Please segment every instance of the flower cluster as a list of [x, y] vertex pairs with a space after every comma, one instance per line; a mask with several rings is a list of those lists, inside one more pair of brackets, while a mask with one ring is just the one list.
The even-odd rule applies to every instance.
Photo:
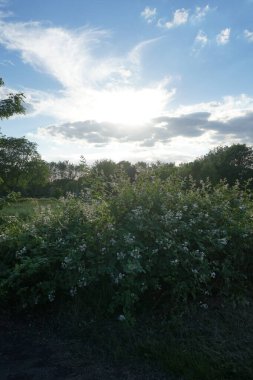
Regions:
[[140, 174], [134, 183], [123, 182], [117, 186], [117, 192], [107, 199], [97, 199], [70, 196], [59, 201], [56, 207], [39, 210], [31, 221], [25, 222], [16, 218], [6, 218], [0, 237], [0, 257], [3, 264], [0, 280], [0, 293], [8, 300], [14, 300], [17, 304], [30, 306], [34, 304], [52, 302], [59, 297], [74, 300], [80, 298], [92, 304], [100, 297], [104, 297], [97, 304], [109, 306], [109, 310], [121, 311], [126, 318], [137, 305], [154, 304], [158, 308], [160, 300], [167, 305], [167, 309], [186, 306], [189, 302], [194, 302], [207, 310], [211, 297], [218, 297], [236, 302], [245, 300], [253, 281], [252, 277], [253, 267], [252, 253], [253, 239], [253, 203], [250, 195], [234, 187], [229, 188], [223, 184], [212, 189], [204, 184], [187, 188], [183, 180], [173, 178], [163, 181], [155, 177], [151, 179], [144, 174]]

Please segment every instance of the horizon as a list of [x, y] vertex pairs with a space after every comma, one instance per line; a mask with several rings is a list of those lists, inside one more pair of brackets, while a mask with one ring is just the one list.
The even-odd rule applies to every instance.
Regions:
[[45, 161], [68, 160], [76, 164], [83, 155], [89, 165], [100, 159], [119, 161], [173, 162], [177, 164], [190, 161], [203, 156], [217, 146], [226, 146], [238, 143], [252, 145], [253, 95], [251, 74], [253, 57], [253, 29], [252, 25], [253, 1], [244, 0], [239, 4], [234, 0], [226, 4], [220, 4], [219, 0], [193, 2], [173, 0], [134, 1], [96, 0], [92, 2], [77, 0], [32, 1], [0, 0], [0, 67], [5, 86], [0, 93], [2, 97], [9, 91], [25, 93], [27, 111], [25, 116], [17, 115], [8, 120], [1, 121], [1, 130], [4, 135], [15, 137], [25, 137], [38, 145], [38, 151]]

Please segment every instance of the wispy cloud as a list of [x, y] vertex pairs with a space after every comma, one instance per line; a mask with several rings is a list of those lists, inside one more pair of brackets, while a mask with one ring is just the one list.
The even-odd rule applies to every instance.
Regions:
[[196, 36], [195, 39], [195, 44], [196, 44], [201, 47], [203, 47], [207, 45], [208, 41], [208, 37], [205, 32], [204, 33], [201, 29]]
[[171, 20], [167, 21], [163, 19], [159, 19], [158, 22], [158, 26], [163, 28], [170, 29], [180, 26], [187, 23], [189, 16], [189, 11], [183, 8], [179, 9], [178, 9], [175, 11]]
[[211, 10], [210, 6], [209, 5], [205, 5], [207, 6], [201, 7], [197, 6], [194, 13], [193, 13], [191, 17], [191, 21], [194, 23], [198, 23], [204, 21], [206, 17], [206, 16]]
[[155, 43], [156, 39], [144, 41], [137, 45], [129, 52], [122, 56], [107, 55], [102, 58], [98, 52], [105, 39], [109, 37], [109, 33], [104, 30], [82, 28], [77, 30], [69, 30], [62, 28], [57, 28], [36, 22], [24, 23], [16, 23], [0, 22], [0, 42], [8, 49], [19, 52], [23, 61], [41, 72], [51, 75], [61, 86], [61, 90], [56, 93], [45, 93], [26, 88], [30, 104], [33, 108], [33, 114], [47, 114], [60, 121], [73, 121], [93, 119], [99, 122], [104, 121], [116, 123], [124, 121], [130, 125], [141, 124], [163, 112], [175, 91], [168, 88], [168, 83], [163, 80], [145, 85], [138, 85], [138, 77], [141, 71], [143, 53], [147, 46]]
[[5, 10], [6, 6], [10, 5], [9, 4], [9, 0], [0, 0], [0, 20], [6, 18], [11, 17], [9, 16], [13, 16], [13, 13], [11, 11], [7, 10]]
[[147, 6], [141, 13], [141, 17], [143, 17], [148, 24], [150, 24], [154, 22], [156, 18], [157, 14], [157, 12], [156, 8], [151, 8]]
[[133, 63], [136, 65], [139, 65], [141, 61], [143, 53], [144, 50], [150, 45], [151, 45], [161, 39], [160, 38], [160, 37], [156, 38], [155, 38], [143, 41], [136, 45], [128, 54], [128, 59]]
[[4, 61], [0, 61], [0, 65], [5, 66], [14, 66], [14, 63], [10, 60], [2, 60]]
[[248, 30], [249, 29], [245, 29], [244, 32], [244, 37], [245, 37], [247, 41], [252, 43], [253, 41], [253, 32]]
[[0, 7], [6, 6], [9, 2], [9, 0], [0, 0]]
[[229, 42], [230, 38], [231, 30], [230, 28], [226, 28], [222, 30], [221, 31], [216, 37], [216, 41], [218, 45], [225, 45]]

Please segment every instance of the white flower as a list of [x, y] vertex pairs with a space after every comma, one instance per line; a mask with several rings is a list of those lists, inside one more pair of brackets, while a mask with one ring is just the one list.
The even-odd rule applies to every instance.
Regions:
[[77, 292], [77, 291], [76, 287], [72, 287], [70, 290], [70, 294], [73, 298]]
[[79, 246], [80, 251], [83, 252], [85, 251], [87, 247], [86, 244], [83, 244]]
[[7, 235], [3, 233], [1, 234], [0, 235], [0, 241], [3, 241], [7, 239]]
[[70, 257], [66, 256], [64, 259], [64, 262], [66, 265], [72, 262], [72, 259]]
[[218, 242], [223, 245], [227, 245], [228, 242], [226, 238], [224, 237], [225, 238], [218, 239]]
[[213, 272], [210, 274], [211, 278], [215, 278], [216, 277], [216, 273], [214, 272]]
[[125, 321], [126, 319], [126, 317], [122, 314], [118, 316], [118, 320], [121, 321]]
[[82, 278], [78, 280], [78, 284], [79, 288], [81, 288], [87, 286], [87, 283], [84, 277], [82, 277]]
[[16, 258], [21, 258], [26, 252], [26, 247], [23, 247], [23, 248], [16, 252]]
[[125, 277], [125, 274], [119, 273], [117, 277], [116, 277], [114, 281], [116, 285], [117, 284]]
[[135, 236], [131, 235], [133, 234], [128, 233], [127, 235], [126, 233], [123, 237], [123, 238], [127, 244], [132, 244], [135, 240]]
[[49, 302], [53, 302], [55, 298], [55, 291], [50, 291], [48, 294], [48, 296]]
[[130, 253], [130, 256], [136, 259], [139, 259], [141, 257], [140, 252], [138, 248], [133, 249]]
[[116, 255], [118, 260], [123, 259], [124, 259], [126, 255], [124, 254], [126, 253], [121, 252], [117, 252]]
[[178, 211], [175, 216], [176, 218], [180, 220], [182, 217], [182, 212], [180, 211]]

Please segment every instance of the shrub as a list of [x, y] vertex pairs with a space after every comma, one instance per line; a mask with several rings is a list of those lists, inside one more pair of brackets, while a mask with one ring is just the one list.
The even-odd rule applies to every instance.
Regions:
[[21, 307], [32, 307], [36, 304], [42, 304], [65, 300], [71, 298], [86, 305], [98, 305], [105, 312], [116, 312], [131, 318], [137, 309], [142, 312], [147, 309], [162, 310], [166, 312], [173, 310], [185, 310], [189, 304], [207, 308], [214, 303], [221, 305], [226, 302], [241, 303], [248, 303], [253, 280], [252, 275], [253, 266], [252, 251], [253, 242], [252, 227], [252, 201], [250, 193], [241, 190], [238, 185], [229, 188], [224, 181], [214, 188], [207, 182], [202, 182], [198, 188], [190, 178], [182, 180], [176, 177], [171, 177], [164, 182], [150, 173], [140, 174], [134, 183], [123, 178], [115, 184], [113, 195], [108, 198], [92, 199], [70, 196], [61, 200], [57, 206], [46, 208], [37, 212], [31, 221], [25, 223], [17, 218], [5, 217], [0, 240], [1, 263], [0, 272], [0, 295], [3, 302]]

